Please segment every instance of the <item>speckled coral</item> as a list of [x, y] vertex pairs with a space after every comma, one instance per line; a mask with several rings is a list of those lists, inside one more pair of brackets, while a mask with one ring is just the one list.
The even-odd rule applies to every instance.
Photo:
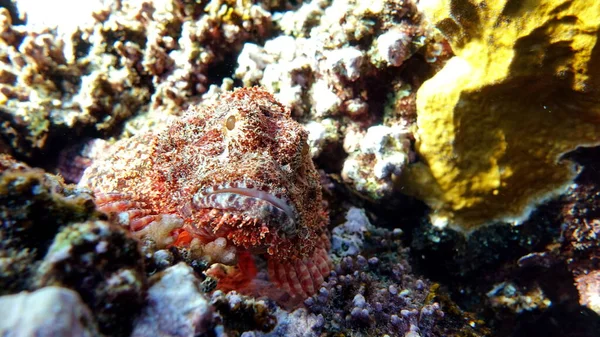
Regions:
[[72, 32], [72, 36], [58, 36], [55, 30], [49, 28], [34, 30], [30, 30], [25, 26], [12, 26], [7, 11], [3, 10], [0, 13], [3, 34], [0, 40], [2, 60], [0, 64], [4, 75], [0, 81], [0, 100], [4, 103], [1, 110], [2, 136], [11, 144], [13, 151], [22, 156], [32, 157], [48, 147], [53, 141], [71, 128], [80, 130], [94, 126], [98, 130], [108, 130], [135, 112], [149, 96], [150, 90], [140, 84], [140, 77], [134, 69], [118, 66], [119, 62], [116, 55], [110, 53], [112, 46], [105, 40], [107, 36], [97, 39], [93, 49], [91, 41], [84, 41], [92, 31], [85, 33], [78, 31]]
[[[573, 280], [579, 294], [579, 303], [600, 314], [600, 187], [598, 183], [600, 179], [600, 148], [578, 150], [573, 155], [584, 167], [583, 172], [576, 178], [576, 183], [569, 187], [562, 213], [564, 217], [563, 222], [563, 228], [560, 252], [556, 253], [557, 257], [565, 261], [568, 269], [573, 274]], [[588, 159], [580, 160], [587, 157]]]
[[341, 173], [344, 180], [358, 191], [375, 200], [390, 196], [393, 190], [394, 178], [401, 175], [411, 158], [410, 141], [409, 137], [410, 131], [398, 125], [389, 126], [377, 125], [369, 128], [362, 134], [353, 134], [349, 131], [344, 146], [349, 155], [345, 162]]
[[[364, 210], [352, 207], [346, 214], [346, 222], [333, 229], [332, 252], [335, 261], [335, 267], [331, 275], [315, 295], [305, 301], [308, 311], [318, 317], [312, 329], [317, 335], [322, 332], [356, 336], [378, 336], [387, 334], [391, 336], [440, 336], [461, 334], [477, 336], [476, 330], [464, 323], [465, 316], [451, 304], [438, 302], [437, 286], [426, 279], [420, 278], [412, 271], [408, 261], [408, 250], [402, 248], [400, 239], [403, 231], [397, 229], [393, 231], [372, 226]], [[444, 306], [448, 304], [448, 312]]]
[[598, 52], [600, 32], [600, 6], [591, 6], [587, 0], [557, 1], [553, 0], [535, 1], [478, 1], [439, 0], [424, 3], [423, 9], [449, 40], [456, 57], [452, 58], [439, 73], [422, 85], [417, 94], [417, 150], [425, 164], [414, 167], [405, 183], [434, 209], [434, 224], [443, 225], [447, 224], [464, 231], [469, 231], [483, 224], [498, 220], [519, 221], [526, 217], [538, 202], [563, 190], [577, 173], [572, 163], [560, 159], [561, 155], [578, 147], [600, 144], [600, 106], [598, 98], [600, 58]]
[[[273, 91], [277, 97], [299, 114], [307, 108], [311, 114], [318, 118], [346, 114], [354, 118], [366, 117], [371, 99], [379, 93], [369, 90], [382, 87], [371, 87], [373, 77], [383, 76], [386, 70], [392, 70], [413, 54], [421, 45], [426, 33], [413, 1], [378, 0], [365, 2], [349, 0], [337, 0], [330, 3], [318, 1], [307, 2], [297, 11], [286, 12], [275, 18], [284, 35], [266, 42], [263, 48], [246, 45], [238, 60], [240, 66], [235, 74], [246, 83], [260, 83]], [[382, 60], [379, 51], [385, 49], [378, 41], [389, 32], [396, 32], [403, 37], [396, 53], [404, 55], [401, 61], [390, 64]], [[386, 46], [394, 45], [393, 41]], [[248, 73], [246, 69], [254, 71]]]

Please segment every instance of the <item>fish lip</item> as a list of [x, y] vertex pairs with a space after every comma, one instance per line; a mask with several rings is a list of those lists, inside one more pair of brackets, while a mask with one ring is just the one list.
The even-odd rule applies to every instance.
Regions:
[[[286, 197], [287, 193], [283, 193], [278, 196], [271, 192], [267, 186], [251, 182], [237, 182], [212, 186], [198, 191], [193, 198], [193, 205], [197, 208], [206, 208], [231, 209], [248, 213], [252, 213], [254, 202], [249, 205], [243, 201], [253, 200], [268, 204], [271, 207], [280, 215], [285, 214], [281, 219], [281, 228], [284, 233], [292, 234], [295, 233], [298, 214], [290, 199]], [[217, 195], [223, 195], [222, 199], [215, 201]], [[252, 217], [259, 218], [261, 217], [255, 214]]]

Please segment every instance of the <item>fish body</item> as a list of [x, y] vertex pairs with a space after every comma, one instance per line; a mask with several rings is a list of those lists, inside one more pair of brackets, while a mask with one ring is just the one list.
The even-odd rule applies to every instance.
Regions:
[[158, 246], [185, 245], [197, 240], [206, 245], [226, 239], [226, 246], [235, 248], [235, 252], [248, 262], [247, 253], [263, 255], [267, 260], [270, 281], [292, 296], [304, 298], [313, 294], [329, 273], [330, 265], [328, 256], [327, 215], [322, 196], [319, 174], [313, 164], [307, 142], [307, 131], [291, 118], [290, 111], [274, 99], [272, 95], [260, 88], [242, 88], [222, 95], [216, 105], [204, 108], [190, 107], [184, 115], [159, 132], [141, 134], [116, 142], [108, 152], [86, 169], [79, 184], [94, 191], [99, 209], [129, 229], [140, 238], [151, 237]]

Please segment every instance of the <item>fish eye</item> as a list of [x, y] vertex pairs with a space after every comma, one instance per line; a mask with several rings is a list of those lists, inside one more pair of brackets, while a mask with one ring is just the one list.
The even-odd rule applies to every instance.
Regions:
[[230, 131], [234, 129], [235, 128], [236, 120], [235, 116], [231, 115], [233, 116], [229, 116], [226, 120], [226, 122], [225, 124], [228, 130]]

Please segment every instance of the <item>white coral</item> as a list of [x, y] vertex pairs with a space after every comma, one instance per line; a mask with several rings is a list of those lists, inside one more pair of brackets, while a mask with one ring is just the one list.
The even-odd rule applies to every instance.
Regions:
[[352, 184], [358, 191], [364, 192], [373, 197], [378, 197], [389, 195], [393, 189], [393, 179], [400, 174], [409, 161], [410, 146], [409, 131], [398, 125], [389, 126], [377, 125], [369, 128], [364, 134], [358, 133], [349, 133], [345, 142], [345, 149], [350, 152], [344, 164], [342, 171], [342, 176], [345, 182]]

